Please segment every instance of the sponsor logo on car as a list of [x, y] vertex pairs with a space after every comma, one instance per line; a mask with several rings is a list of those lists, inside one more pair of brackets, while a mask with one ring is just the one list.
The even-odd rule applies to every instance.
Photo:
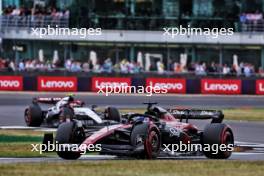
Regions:
[[257, 80], [256, 83], [256, 94], [264, 94], [264, 80]]
[[117, 89], [124, 88], [128, 88], [128, 86], [131, 86], [131, 78], [126, 78], [108, 77], [93, 77], [92, 80], [92, 91], [96, 92], [100, 90], [105, 90], [106, 88]]
[[160, 87], [162, 89], [167, 89], [167, 93], [186, 93], [186, 80], [184, 79], [165, 78], [147, 78], [146, 81], [146, 86], [156, 87]]
[[75, 77], [44, 77], [40, 76], [39, 78], [38, 76], [38, 90], [41, 91], [77, 91], [77, 78]]
[[202, 79], [201, 82], [201, 90], [203, 94], [240, 94], [241, 92], [241, 80], [235, 80], [227, 79], [229, 80], [211, 79]]
[[20, 76], [0, 76], [0, 90], [7, 90], [22, 91], [23, 89], [23, 78]]

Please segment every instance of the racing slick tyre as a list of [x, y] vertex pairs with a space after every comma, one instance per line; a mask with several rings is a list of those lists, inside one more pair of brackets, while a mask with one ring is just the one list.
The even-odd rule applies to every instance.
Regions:
[[138, 124], [134, 126], [132, 131], [131, 134], [131, 142], [132, 146], [137, 147], [144, 146], [144, 151], [139, 154], [138, 154], [135, 156], [141, 159], [154, 159], [158, 157], [160, 152], [161, 142], [161, 137], [160, 133], [158, 129], [155, 125], [151, 125], [143, 123], [144, 124]]
[[117, 108], [113, 107], [107, 107], [105, 111], [105, 119], [109, 120], [113, 120], [114, 121], [119, 122], [121, 121], [121, 117], [119, 112]]
[[27, 107], [24, 113], [25, 123], [26, 121], [27, 126], [35, 127], [39, 127], [42, 123], [43, 122], [42, 111], [39, 105], [35, 104], [30, 105], [28, 108]]
[[61, 122], [66, 122], [67, 119], [72, 120], [74, 117], [74, 112], [72, 108], [67, 107], [63, 107], [59, 116], [60, 123]]
[[[234, 145], [234, 138], [232, 130], [228, 125], [220, 123], [215, 123], [217, 124], [209, 124], [205, 127], [202, 138], [203, 148], [204, 151], [203, 152], [207, 158], [216, 159], [226, 159], [230, 157], [232, 153], [232, 148]], [[207, 149], [205, 152], [205, 145], [207, 145], [207, 148], [210, 147], [210, 150]], [[222, 149], [221, 148], [221, 144], [224, 144], [224, 150]], [[213, 147], [217, 145], [217, 149], [214, 148], [216, 147]], [[232, 145], [231, 147], [228, 145]]]
[[[76, 144], [78, 145], [82, 143], [85, 138], [85, 134], [84, 133], [83, 128], [79, 128], [75, 123], [76, 122], [70, 121], [72, 122], [65, 122], [61, 124], [57, 130], [56, 136], [55, 139], [56, 142], [61, 145], [62, 144]], [[67, 149], [62, 151], [57, 151], [58, 156], [64, 159], [73, 160], [78, 159], [81, 155], [82, 154], [78, 151], [71, 151], [71, 149], [69, 148], [64, 147]]]

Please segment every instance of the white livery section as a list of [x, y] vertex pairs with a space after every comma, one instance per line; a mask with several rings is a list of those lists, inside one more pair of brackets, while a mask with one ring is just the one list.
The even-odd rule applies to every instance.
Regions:
[[95, 112], [88, 108], [82, 107], [78, 108], [74, 108], [74, 110], [75, 114], [80, 115], [86, 115], [90, 117], [98, 123], [102, 123], [102, 121], [101, 117], [96, 114]]

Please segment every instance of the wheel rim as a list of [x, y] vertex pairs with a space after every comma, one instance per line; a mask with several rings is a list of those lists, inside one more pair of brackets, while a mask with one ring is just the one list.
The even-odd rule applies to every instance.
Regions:
[[147, 154], [147, 158], [151, 159], [156, 155], [159, 153], [160, 147], [160, 142], [159, 137], [156, 131], [154, 131], [154, 130], [150, 132], [146, 145], [147, 143], [146, 147], [145, 145], [147, 152], [146, 150]]
[[155, 134], [157, 133], [153, 131], [151, 134], [151, 141], [150, 141], [152, 152], [157, 152], [157, 151], [159, 147], [159, 139], [157, 134]]
[[[233, 144], [234, 143], [232, 135], [229, 131], [227, 131], [224, 133], [223, 142], [224, 143], [221, 143], [226, 145], [226, 148], [229, 144]], [[225, 151], [223, 152], [224, 156], [226, 156], [227, 157], [231, 155], [232, 152], [230, 151]]]
[[29, 125], [30, 125], [32, 118], [31, 119], [31, 114], [30, 109], [27, 109], [25, 113], [25, 118], [24, 116], [26, 124]]

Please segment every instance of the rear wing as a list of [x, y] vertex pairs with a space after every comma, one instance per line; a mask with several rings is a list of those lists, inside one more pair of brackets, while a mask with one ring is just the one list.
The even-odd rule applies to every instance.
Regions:
[[49, 104], [55, 104], [63, 98], [33, 98], [32, 103], [34, 104], [38, 103]]
[[189, 119], [204, 120], [212, 119], [211, 123], [220, 123], [223, 121], [224, 117], [224, 115], [222, 111], [216, 110], [204, 110], [186, 109], [168, 109], [168, 113], [169, 111], [173, 116], [181, 121], [184, 119], [185, 119], [187, 123]]

